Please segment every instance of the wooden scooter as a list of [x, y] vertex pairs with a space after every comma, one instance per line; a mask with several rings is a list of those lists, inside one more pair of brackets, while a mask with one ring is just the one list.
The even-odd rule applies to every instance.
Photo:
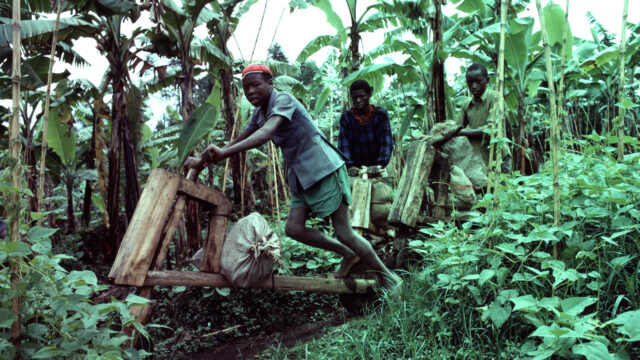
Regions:
[[[195, 170], [190, 170], [186, 178], [162, 169], [154, 169], [151, 173], [133, 215], [108, 276], [114, 280], [115, 284], [140, 287], [139, 296], [151, 299], [153, 286], [185, 286], [227, 288], [234, 287], [221, 273], [221, 258], [229, 216], [232, 210], [232, 203], [224, 194], [192, 180], [197, 176]], [[178, 223], [185, 210], [187, 200], [196, 200], [211, 210], [204, 247], [202, 271], [179, 271], [163, 269], [169, 247], [175, 236]], [[270, 289], [284, 291], [296, 290], [344, 294], [356, 294], [363, 295], [372, 293], [372, 289], [379, 285], [379, 279], [370, 276], [366, 278], [349, 278], [282, 276], [275, 275], [264, 280], [252, 288], [259, 289]], [[142, 306], [135, 306], [131, 310], [137, 321], [144, 324], [149, 321], [154, 305], [150, 303]]]

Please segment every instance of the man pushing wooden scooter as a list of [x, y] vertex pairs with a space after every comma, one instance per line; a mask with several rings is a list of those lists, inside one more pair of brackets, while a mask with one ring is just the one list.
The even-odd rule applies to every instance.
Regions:
[[[109, 274], [116, 284], [144, 287], [139, 295], [149, 298], [153, 286], [189, 286], [234, 287], [221, 273], [221, 259], [228, 219], [232, 209], [232, 203], [220, 192], [193, 181], [197, 172], [209, 164], [220, 161], [238, 152], [257, 147], [270, 140], [280, 147], [289, 170], [288, 180], [292, 195], [290, 210], [285, 229], [287, 236], [303, 243], [338, 253], [343, 259], [334, 277], [303, 277], [271, 276], [256, 284], [252, 288], [268, 288], [280, 290], [296, 290], [359, 294], [366, 293], [379, 283], [374, 279], [358, 279], [346, 278], [353, 266], [360, 261], [380, 277], [380, 285], [394, 295], [398, 294], [402, 279], [386, 267], [375, 253], [371, 245], [352, 229], [349, 219], [348, 208], [351, 198], [344, 161], [339, 152], [324, 137], [311, 120], [308, 113], [292, 95], [273, 89], [271, 70], [263, 64], [255, 64], [246, 67], [241, 76], [245, 96], [256, 108], [247, 128], [235, 139], [222, 148], [212, 145], [204, 151], [201, 158], [188, 158], [183, 165], [190, 170], [186, 179], [161, 169], [154, 169], [150, 175]], [[203, 272], [192, 272], [161, 270], [179, 221], [184, 211], [187, 199], [198, 200], [211, 210], [207, 237], [204, 244]], [[337, 240], [304, 225], [312, 212], [319, 217], [331, 217]], [[152, 307], [145, 304], [132, 310], [142, 324], [149, 320]]]

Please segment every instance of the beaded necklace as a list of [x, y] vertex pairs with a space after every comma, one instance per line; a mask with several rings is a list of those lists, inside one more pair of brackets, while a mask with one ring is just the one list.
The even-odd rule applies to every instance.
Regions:
[[362, 115], [360, 115], [356, 112], [354, 108], [350, 109], [355, 118], [357, 123], [360, 125], [362, 125], [366, 124], [369, 120], [373, 112], [373, 105], [370, 105], [368, 110], [366, 114]]

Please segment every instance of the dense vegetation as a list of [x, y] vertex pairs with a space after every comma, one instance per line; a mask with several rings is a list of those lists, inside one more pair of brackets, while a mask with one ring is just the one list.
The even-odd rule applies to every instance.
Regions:
[[[463, 69], [447, 69], [456, 79], [449, 83], [442, 63], [449, 58], [486, 64], [495, 80], [504, 79], [504, 111], [515, 133], [511, 141], [494, 132], [496, 143], [508, 142], [514, 155], [514, 174], [500, 175], [493, 192], [482, 199], [466, 222], [448, 221], [422, 227], [409, 245], [422, 259], [406, 272], [401, 299], [380, 298], [367, 316], [296, 349], [274, 348], [260, 355], [264, 358], [506, 358], [538, 359], [553, 358], [631, 359], [640, 357], [639, 265], [640, 239], [640, 164], [637, 114], [640, 53], [640, 24], [625, 23], [619, 38], [590, 14], [592, 39], [573, 37], [562, 6], [550, 2], [539, 14], [546, 27], [534, 31], [534, 19], [521, 14], [536, 1], [453, 0], [454, 15], [443, 15], [441, 0], [375, 0], [363, 11], [356, 0], [345, 0], [351, 13], [346, 25], [334, 11], [330, 0], [288, 2], [293, 14], [312, 5], [323, 11], [336, 34], [318, 36], [291, 62], [274, 42], [265, 61], [275, 74], [275, 87], [290, 92], [303, 102], [329, 139], [336, 141], [338, 116], [348, 101], [345, 86], [358, 77], [370, 81], [376, 90], [372, 102], [388, 109], [396, 142], [396, 173], [401, 170], [403, 151], [411, 141], [422, 138], [436, 122], [454, 118], [465, 94]], [[170, 336], [171, 320], [142, 327], [129, 313], [129, 307], [149, 301], [131, 293], [121, 298], [108, 296], [103, 269], [111, 263], [150, 171], [158, 166], [180, 174], [182, 160], [210, 143], [224, 143], [244, 127], [251, 108], [243, 97], [236, 74], [250, 61], [234, 57], [227, 45], [240, 21], [257, 0], [205, 1], [150, 0], [138, 5], [130, 1], [99, 0], [49, 1], [16, 1], [0, 0], [0, 100], [0, 142], [0, 215], [8, 222], [9, 237], [0, 242], [1, 275], [0, 357], [47, 358], [135, 358], [150, 355], [131, 346], [131, 334]], [[266, 214], [281, 233], [288, 198], [276, 150], [267, 145], [202, 172], [199, 180], [221, 190], [235, 201], [235, 218], [256, 210]], [[110, 65], [98, 86], [67, 71], [50, 71], [50, 61], [81, 66], [87, 63], [73, 49], [74, 40], [92, 38]], [[284, 239], [285, 254], [279, 272], [303, 274], [329, 270], [337, 261], [334, 256]], [[199, 248], [197, 214], [189, 212], [179, 234], [185, 249], [173, 248], [169, 266], [192, 266], [179, 260]], [[385, 30], [384, 40], [365, 54], [360, 49], [362, 33]], [[150, 98], [164, 97], [171, 105], [164, 109], [151, 109]], [[320, 65], [308, 58], [327, 46], [330, 54]], [[12, 38], [16, 12], [21, 16], [19, 38]], [[203, 296], [213, 300], [230, 295], [223, 290]], [[173, 289], [167, 297], [186, 291]], [[501, 8], [507, 12], [501, 27]], [[150, 25], [137, 26], [143, 17]]]

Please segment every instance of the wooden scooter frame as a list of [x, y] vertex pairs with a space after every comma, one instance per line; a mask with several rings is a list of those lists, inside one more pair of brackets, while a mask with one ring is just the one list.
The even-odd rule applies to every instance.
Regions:
[[[151, 173], [133, 215], [108, 276], [114, 280], [115, 284], [141, 287], [140, 296], [151, 298], [153, 286], [170, 286], [223, 287], [234, 288], [220, 272], [222, 251], [224, 243], [229, 216], [232, 210], [232, 202], [220, 192], [193, 181], [196, 176], [195, 170], [191, 170], [186, 178], [162, 169], [154, 169]], [[171, 243], [174, 238], [178, 224], [185, 209], [187, 200], [196, 200], [211, 207], [207, 236], [204, 242], [204, 255], [201, 268], [203, 272], [191, 271], [171, 271], [162, 269]], [[272, 276], [264, 280], [252, 288], [259, 289], [271, 289], [285, 291], [296, 290], [345, 294], [365, 294], [378, 285], [378, 279], [362, 279], [323, 277]], [[134, 308], [130, 310], [140, 323], [148, 323], [152, 310], [151, 304]]]

